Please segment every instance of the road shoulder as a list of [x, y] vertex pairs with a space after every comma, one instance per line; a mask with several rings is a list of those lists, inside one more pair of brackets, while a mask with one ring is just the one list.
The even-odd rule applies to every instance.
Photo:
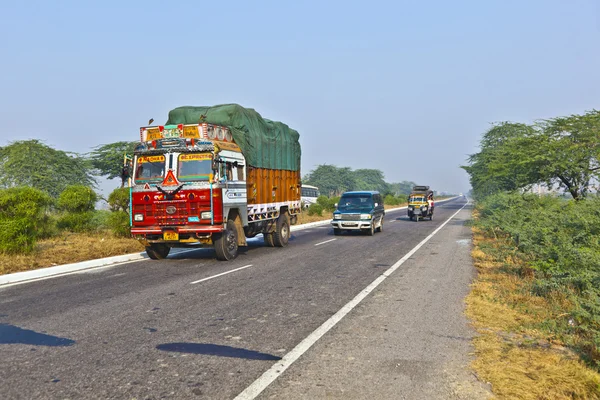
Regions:
[[476, 272], [470, 256], [471, 244], [471, 230], [465, 223], [470, 217], [471, 210], [465, 208], [346, 317], [321, 339], [277, 380], [261, 394], [261, 398], [303, 399], [307, 398], [352, 399], [483, 399], [491, 397], [489, 389], [477, 379], [469, 368], [473, 350], [471, 341], [475, 334], [464, 314], [464, 300]]

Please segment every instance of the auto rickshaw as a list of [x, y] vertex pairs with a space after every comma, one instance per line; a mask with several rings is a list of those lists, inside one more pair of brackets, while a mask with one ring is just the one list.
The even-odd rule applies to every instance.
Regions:
[[412, 191], [408, 198], [408, 205], [407, 209], [408, 217], [412, 220], [418, 221], [427, 218], [432, 219], [434, 210], [433, 191], [427, 186], [414, 186]]

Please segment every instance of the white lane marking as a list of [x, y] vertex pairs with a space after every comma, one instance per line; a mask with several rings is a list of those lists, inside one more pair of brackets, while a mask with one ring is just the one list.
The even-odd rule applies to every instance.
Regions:
[[255, 381], [236, 397], [234, 400], [250, 400], [254, 399], [266, 388], [274, 381], [318, 340], [332, 328], [354, 308], [378, 286], [438, 232], [468, 204], [468, 201], [462, 208], [457, 211], [442, 224], [410, 251], [364, 289], [360, 293], [297, 345], [279, 361], [266, 371]]
[[335, 239], [332, 239], [322, 242], [316, 244], [313, 246], [317, 246], [327, 243], [337, 240], [338, 239], [333, 238]]
[[248, 268], [252, 266], [252, 264], [250, 264], [239, 268], [224, 272], [216, 275], [201, 279], [196, 281], [190, 282], [190, 284], [195, 284], [206, 281], [212, 279], [231, 273]]

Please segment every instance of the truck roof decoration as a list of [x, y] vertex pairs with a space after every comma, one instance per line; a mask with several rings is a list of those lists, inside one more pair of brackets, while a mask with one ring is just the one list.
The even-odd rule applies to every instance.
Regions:
[[166, 139], [194, 139], [198, 140], [202, 139], [215, 140], [229, 142], [234, 142], [231, 132], [227, 127], [205, 123], [201, 124], [183, 124], [143, 127], [140, 128], [140, 142], [149, 142]]

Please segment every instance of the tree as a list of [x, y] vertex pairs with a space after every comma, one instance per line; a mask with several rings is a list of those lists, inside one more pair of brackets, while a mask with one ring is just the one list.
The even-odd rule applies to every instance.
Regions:
[[588, 193], [592, 181], [598, 181], [600, 177], [600, 111], [593, 110], [582, 115], [574, 115], [546, 120], [538, 123], [543, 130], [544, 142], [544, 147], [538, 147], [541, 173], [548, 185], [558, 184], [576, 200], [584, 199]]
[[475, 196], [486, 196], [497, 192], [518, 190], [542, 181], [542, 176], [540, 172], [540, 165], [543, 161], [539, 156], [539, 148], [544, 139], [536, 127], [520, 123], [502, 122], [491, 127], [484, 135], [480, 143], [481, 152], [468, 156], [469, 166], [461, 166], [469, 173], [471, 183]]
[[391, 191], [389, 184], [385, 182], [383, 172], [379, 170], [375, 169], [358, 169], [353, 172], [356, 180], [355, 190], [375, 190], [380, 192], [385, 195]]
[[357, 185], [356, 178], [351, 169], [347, 167], [340, 168], [332, 165], [322, 164], [305, 176], [304, 181], [305, 183], [319, 187], [320, 193], [329, 196], [337, 196], [346, 191], [355, 189]]
[[600, 180], [600, 112], [594, 110], [583, 115], [575, 115], [544, 120], [532, 125], [506, 122], [495, 125], [485, 133], [481, 142], [481, 151], [468, 157], [469, 165], [463, 167], [469, 174], [474, 196], [479, 197], [502, 191], [513, 191], [526, 189], [535, 184], [545, 184], [549, 187], [560, 186], [576, 200], [585, 198], [592, 183]]
[[128, 142], [123, 141], [114, 143], [102, 145], [94, 147], [94, 151], [88, 154], [93, 167], [98, 171], [98, 175], [106, 177], [108, 179], [113, 179], [121, 176], [122, 169], [123, 167], [124, 155], [131, 155], [135, 147], [140, 142]]
[[408, 195], [412, 192], [412, 188], [417, 185], [415, 182], [409, 181], [401, 181], [403, 182], [389, 184], [390, 188], [390, 191], [395, 195], [404, 194]]
[[86, 159], [76, 154], [53, 149], [37, 140], [15, 141], [4, 147], [0, 147], [0, 188], [8, 188], [22, 186], [29, 186], [46, 192], [55, 198], [69, 185], [78, 184], [93, 187], [97, 184], [93, 175], [91, 166]]

